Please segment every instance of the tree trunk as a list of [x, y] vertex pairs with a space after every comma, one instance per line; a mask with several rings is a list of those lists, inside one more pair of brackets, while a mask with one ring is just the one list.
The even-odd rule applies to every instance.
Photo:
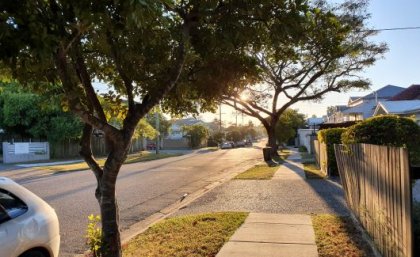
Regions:
[[103, 257], [121, 257], [122, 255], [119, 225], [119, 211], [116, 196], [116, 182], [119, 171], [125, 159], [126, 159], [130, 143], [125, 142], [118, 146], [114, 146], [114, 148], [110, 153], [105, 164], [102, 178], [100, 184], [100, 196], [98, 200], [101, 212], [102, 230], [102, 245], [101, 252]]
[[[120, 234], [119, 227], [119, 213], [118, 206], [116, 198], [115, 189], [115, 184], [116, 176], [118, 173], [119, 168], [116, 170], [109, 170], [105, 172], [104, 178], [102, 182], [101, 189], [101, 196], [99, 204], [100, 206], [102, 226], [102, 247], [101, 251], [103, 257], [122, 257]], [[115, 174], [115, 178], [109, 175], [111, 174]]]
[[272, 158], [278, 158], [279, 156], [277, 151], [278, 149], [277, 141], [275, 133], [275, 125], [270, 125], [267, 129], [266, 127], [268, 138], [268, 146], [272, 147], [271, 148], [271, 154]]

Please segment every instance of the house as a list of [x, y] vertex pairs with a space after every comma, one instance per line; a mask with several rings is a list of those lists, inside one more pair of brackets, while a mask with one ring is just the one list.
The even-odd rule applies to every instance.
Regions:
[[385, 101], [390, 99], [406, 89], [401, 87], [391, 85], [387, 85], [367, 95], [360, 97], [350, 97], [350, 98], [346, 106], [341, 105], [328, 108], [328, 112], [327, 123], [340, 123], [344, 122], [353, 121], [363, 120], [373, 116], [376, 107], [379, 101]]
[[192, 118], [187, 118], [175, 120], [173, 121], [171, 126], [169, 130], [168, 137], [167, 135], [166, 139], [176, 140], [183, 139], [185, 135], [183, 131], [183, 127], [185, 126], [189, 126], [199, 124], [205, 124], [204, 122], [198, 119], [191, 117]]
[[379, 102], [374, 112], [374, 116], [380, 115], [391, 114], [397, 115], [405, 117], [413, 117], [420, 126], [420, 100], [404, 100], [402, 101], [389, 101]]
[[298, 129], [297, 134], [297, 138], [295, 142], [296, 145], [301, 146], [305, 146], [309, 153], [313, 153], [313, 150], [311, 146], [311, 141], [316, 138], [316, 133], [319, 129], [320, 125], [324, 123], [324, 118], [312, 117], [313, 118], [308, 118], [306, 122], [308, 128], [302, 129]]
[[394, 96], [390, 99], [388, 100], [392, 101], [411, 100], [420, 100], [420, 85], [411, 85], [411, 86], [407, 88], [398, 94]]
[[420, 85], [412, 85], [387, 101], [380, 101], [376, 107], [374, 112], [374, 116], [388, 114], [392, 114], [401, 116], [406, 117], [413, 117], [420, 126]]

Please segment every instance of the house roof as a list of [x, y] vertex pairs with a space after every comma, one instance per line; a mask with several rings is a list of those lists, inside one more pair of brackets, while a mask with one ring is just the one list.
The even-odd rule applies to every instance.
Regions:
[[420, 100], [420, 85], [411, 85], [411, 86], [401, 92], [389, 99], [391, 101], [412, 100], [416, 100], [414, 99]]
[[388, 99], [396, 95], [405, 90], [405, 88], [392, 85], [387, 85], [362, 97], [350, 97], [349, 103], [351, 103], [360, 100], [368, 100], [377, 98], [384, 99]]
[[387, 101], [379, 102], [379, 103], [375, 110], [374, 115], [375, 113], [376, 115], [379, 110], [379, 108], [381, 108], [388, 114], [408, 114], [413, 113], [420, 112], [420, 100], [405, 100], [403, 101]]
[[370, 101], [354, 106], [342, 111], [343, 114], [362, 114], [364, 119], [372, 116], [374, 112], [376, 104], [375, 101]]
[[310, 125], [318, 125], [324, 123], [324, 119], [323, 118], [319, 118], [315, 117], [316, 118], [308, 118], [307, 120], [307, 124]]
[[187, 125], [186, 126], [197, 124], [200, 123], [202, 123], [204, 122], [200, 120], [195, 118], [183, 118], [185, 119], [180, 119], [173, 121], [173, 123], [171, 124], [181, 126]]

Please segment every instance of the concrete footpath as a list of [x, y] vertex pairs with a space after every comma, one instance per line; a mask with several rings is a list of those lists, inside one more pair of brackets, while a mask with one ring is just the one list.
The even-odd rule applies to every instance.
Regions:
[[[250, 213], [244, 223], [234, 234], [230, 239], [222, 248], [216, 257], [254, 257], [258, 256], [265, 257], [316, 257], [318, 256], [314, 233], [310, 215], [294, 214], [253, 213]], [[272, 179], [273, 180], [304, 180], [305, 176], [302, 165], [300, 161], [301, 156], [298, 152], [293, 151], [286, 162], [279, 167]]]
[[318, 256], [314, 233], [310, 215], [267, 214], [261, 213], [250, 213], [244, 223], [234, 234], [226, 244], [225, 244], [217, 255], [217, 257], [310, 257], [316, 257]]
[[279, 168], [271, 180], [245, 180], [233, 179], [214, 189], [176, 213], [175, 216], [211, 212], [237, 211], [250, 213], [244, 223], [221, 249], [217, 256], [218, 257], [318, 257], [317, 248], [310, 214], [325, 214], [348, 215], [348, 210], [346, 206], [341, 185], [328, 179], [306, 179], [301, 160], [301, 156], [296, 149], [292, 149], [289, 157]]

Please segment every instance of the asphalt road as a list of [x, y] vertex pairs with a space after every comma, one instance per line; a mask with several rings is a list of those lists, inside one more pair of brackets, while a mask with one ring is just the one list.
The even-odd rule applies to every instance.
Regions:
[[[260, 148], [253, 147], [217, 151], [204, 153], [197, 152], [177, 157], [147, 162], [124, 165], [119, 175], [117, 185], [117, 195], [119, 202], [121, 227], [124, 229], [177, 201], [186, 193], [191, 193], [204, 187], [211, 183], [213, 178], [244, 165], [261, 160], [262, 153]], [[81, 253], [86, 249], [84, 236], [87, 224], [87, 218], [89, 214], [99, 214], [98, 203], [94, 197], [94, 191], [96, 186], [94, 177], [91, 171], [81, 171], [36, 178], [19, 179], [18, 182], [48, 202], [56, 211], [60, 220], [61, 244], [60, 256], [71, 256], [77, 253]]]

